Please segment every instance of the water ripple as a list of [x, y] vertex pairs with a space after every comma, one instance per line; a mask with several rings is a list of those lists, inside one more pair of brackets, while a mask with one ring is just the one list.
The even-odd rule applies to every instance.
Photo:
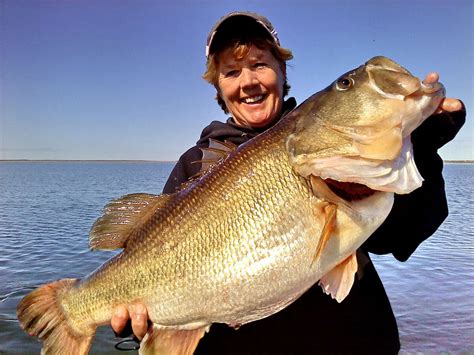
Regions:
[[[113, 198], [132, 192], [159, 193], [173, 164], [139, 163], [30, 163], [10, 164], [0, 163], [0, 275], [0, 352], [39, 352], [38, 342], [19, 329], [15, 316], [16, 305], [24, 295], [41, 284], [65, 277], [83, 277], [117, 252], [90, 252], [87, 238], [89, 229], [105, 204]], [[447, 165], [445, 169], [446, 185], [450, 215], [435, 235], [422, 244], [407, 262], [399, 263], [390, 256], [373, 256], [374, 261], [386, 288], [399, 324], [403, 352], [474, 352], [474, 258], [473, 203], [474, 165]], [[109, 328], [103, 328], [98, 332], [92, 350], [98, 352], [111, 351], [116, 340]]]

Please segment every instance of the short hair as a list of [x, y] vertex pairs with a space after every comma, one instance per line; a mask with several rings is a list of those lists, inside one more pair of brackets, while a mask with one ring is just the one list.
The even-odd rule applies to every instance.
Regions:
[[[247, 36], [241, 36], [232, 38], [217, 46], [214, 52], [209, 55], [206, 65], [207, 67], [206, 71], [202, 77], [211, 84], [218, 90], [218, 75], [219, 55], [224, 51], [232, 47], [235, 59], [243, 59], [248, 53], [252, 45], [262, 50], [269, 50], [274, 57], [279, 63], [284, 74], [283, 97], [287, 95], [290, 89], [290, 86], [287, 81], [286, 68], [286, 61], [291, 60], [293, 57], [291, 50], [281, 47], [273, 41], [267, 38]], [[216, 97], [215, 97], [219, 105], [227, 115], [229, 112], [224, 102], [217, 91]]]

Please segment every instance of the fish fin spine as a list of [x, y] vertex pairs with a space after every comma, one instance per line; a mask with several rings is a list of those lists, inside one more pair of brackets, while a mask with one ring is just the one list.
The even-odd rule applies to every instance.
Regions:
[[90, 348], [95, 331], [95, 328], [91, 328], [89, 334], [81, 334], [72, 328], [68, 323], [67, 317], [61, 304], [61, 296], [80, 280], [76, 279], [63, 279], [40, 287], [27, 295], [21, 300], [17, 307], [17, 316], [21, 327], [32, 336], [36, 336], [42, 341], [43, 345], [42, 353], [51, 354], [86, 354]]
[[173, 354], [180, 355], [189, 355], [193, 354], [201, 338], [208, 332], [210, 325], [195, 329], [189, 330], [167, 329], [163, 329], [156, 325], [151, 325], [141, 343], [139, 353], [140, 355], [163, 354], [169, 355]]
[[316, 251], [313, 257], [312, 263], [314, 263], [320, 256], [330, 238], [333, 234], [336, 228], [337, 205], [332, 203], [328, 203], [322, 208], [325, 222], [323, 227], [321, 233], [317, 247], [316, 246]]
[[[226, 140], [222, 142], [214, 139], [210, 138], [208, 147], [200, 147], [202, 154], [202, 158], [203, 159], [191, 162], [192, 164], [201, 163], [201, 168], [199, 172], [190, 177], [189, 182], [193, 182], [209, 172], [211, 169], [223, 160], [230, 154], [238, 148], [238, 146], [231, 142]], [[185, 183], [183, 186], [186, 187], [189, 185]]]
[[356, 255], [355, 251], [354, 253], [340, 263], [327, 273], [319, 280], [319, 284], [322, 288], [324, 292], [340, 303], [347, 297], [353, 285], [358, 266]]
[[117, 199], [113, 200], [104, 207], [102, 216], [96, 220], [91, 228], [89, 236], [89, 245], [92, 250], [112, 250], [126, 247], [127, 243], [133, 232], [142, 226], [150, 217], [154, 213], [165, 205], [173, 195], [157, 195], [142, 193], [136, 193], [123, 196]]

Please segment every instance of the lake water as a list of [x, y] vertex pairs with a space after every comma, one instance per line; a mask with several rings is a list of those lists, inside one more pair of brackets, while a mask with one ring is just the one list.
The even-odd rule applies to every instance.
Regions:
[[[93, 270], [117, 252], [89, 251], [87, 238], [89, 229], [105, 204], [112, 199], [131, 192], [159, 193], [173, 165], [169, 163], [124, 162], [0, 162], [0, 353], [39, 353], [39, 343], [20, 329], [15, 314], [16, 305], [23, 296], [38, 285], [60, 278], [81, 277]], [[474, 164], [446, 164], [445, 169], [446, 186], [451, 215], [435, 234], [420, 246], [412, 257], [405, 263], [398, 262], [391, 256], [373, 256], [374, 261], [384, 283], [398, 321], [403, 352], [474, 352], [474, 249], [473, 204]], [[92, 352], [112, 352], [117, 341], [109, 327], [102, 327], [95, 338]]]

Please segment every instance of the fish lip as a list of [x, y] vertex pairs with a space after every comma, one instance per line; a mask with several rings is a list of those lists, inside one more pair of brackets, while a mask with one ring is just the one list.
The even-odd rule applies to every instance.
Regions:
[[405, 96], [406, 98], [411, 97], [427, 95], [432, 96], [440, 96], [444, 97], [446, 92], [444, 85], [439, 82], [436, 82], [432, 84], [428, 84], [421, 82], [418, 88], [411, 93]]
[[445, 89], [444, 87], [441, 83], [437, 82], [433, 83], [435, 84], [426, 84], [422, 82], [421, 85], [420, 89], [426, 94], [434, 94], [441, 93], [444, 95], [445, 93]]

